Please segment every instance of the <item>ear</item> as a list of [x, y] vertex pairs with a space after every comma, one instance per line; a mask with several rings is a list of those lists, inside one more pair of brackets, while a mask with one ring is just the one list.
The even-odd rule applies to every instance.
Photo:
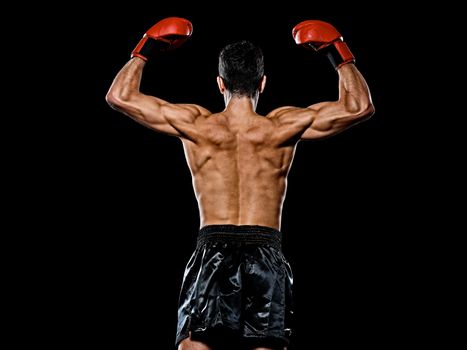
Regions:
[[262, 93], [264, 91], [266, 84], [266, 79], [267, 81], [266, 75], [264, 75], [261, 80], [260, 82], [259, 93]]
[[223, 77], [217, 76], [217, 82], [219, 90], [221, 94], [224, 94], [225, 90], [226, 90], [223, 79], [221, 78]]

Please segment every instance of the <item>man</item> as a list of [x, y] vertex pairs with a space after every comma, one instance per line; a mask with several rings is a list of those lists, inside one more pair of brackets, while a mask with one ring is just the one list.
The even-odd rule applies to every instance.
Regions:
[[186, 268], [180, 298], [176, 344], [179, 350], [268, 349], [286, 349], [290, 334], [292, 274], [289, 266], [281, 251], [281, 211], [286, 192], [287, 175], [299, 140], [312, 140], [333, 135], [371, 116], [374, 112], [369, 91], [364, 79], [354, 64], [354, 57], [336, 29], [326, 22], [310, 20], [298, 24], [293, 30], [293, 36], [297, 44], [312, 48], [327, 55], [339, 74], [339, 100], [332, 102], [322, 102], [305, 108], [293, 107], [281, 107], [264, 116], [258, 115], [255, 111], [259, 95], [265, 87], [263, 55], [260, 49], [247, 41], [241, 41], [227, 46], [220, 52], [218, 86], [224, 97], [226, 107], [222, 112], [214, 113], [198, 105], [170, 103], [162, 99], [141, 93], [139, 89], [143, 68], [151, 56], [180, 45], [192, 34], [192, 25], [188, 20], [174, 17], [164, 19], [149, 29], [133, 52], [131, 60], [118, 73], [106, 97], [112, 107], [155, 131], [178, 137], [182, 140], [200, 211], [200, 229], [197, 247]]

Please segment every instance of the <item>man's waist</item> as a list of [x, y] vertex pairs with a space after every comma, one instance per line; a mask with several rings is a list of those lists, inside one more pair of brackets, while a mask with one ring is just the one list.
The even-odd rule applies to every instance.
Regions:
[[208, 225], [201, 228], [199, 232], [197, 245], [199, 247], [209, 242], [220, 243], [252, 244], [255, 245], [266, 245], [276, 247], [277, 249], [281, 249], [281, 241], [282, 235], [280, 231], [270, 227], [255, 225]]

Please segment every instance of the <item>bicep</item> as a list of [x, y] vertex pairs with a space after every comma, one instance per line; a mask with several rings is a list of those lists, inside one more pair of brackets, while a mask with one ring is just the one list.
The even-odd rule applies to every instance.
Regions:
[[344, 130], [354, 124], [356, 121], [355, 113], [350, 112], [339, 100], [334, 102], [323, 102], [312, 105], [306, 108], [313, 111], [314, 115], [313, 121], [305, 130], [301, 137], [302, 140], [313, 140], [334, 135]]
[[286, 143], [291, 141], [319, 139], [325, 137], [330, 136], [339, 132], [350, 126], [354, 122], [352, 118], [354, 114], [350, 113], [339, 101], [335, 102], [323, 102], [312, 105], [306, 108], [290, 107], [282, 107], [277, 109], [270, 113], [270, 118], [276, 121], [277, 127], [275, 132], [275, 136], [280, 143]]
[[273, 134], [274, 138], [278, 144], [288, 144], [291, 142], [296, 142], [301, 138], [303, 134], [312, 124], [314, 117], [314, 111], [306, 108], [303, 108], [287, 106], [276, 109], [269, 113], [267, 117], [272, 121], [275, 127]]
[[158, 132], [174, 136], [187, 138], [190, 139], [195, 137], [195, 120], [197, 116], [208, 113], [208, 111], [200, 106], [185, 104], [173, 104], [156, 97], [138, 93], [133, 96], [124, 103], [125, 104], [118, 107], [121, 111], [136, 121]]

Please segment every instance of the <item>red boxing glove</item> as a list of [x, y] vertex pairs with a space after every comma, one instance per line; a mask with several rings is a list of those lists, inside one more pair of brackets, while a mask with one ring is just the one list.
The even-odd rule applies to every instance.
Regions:
[[175, 17], [170, 17], [162, 20], [157, 23], [148, 30], [133, 51], [130, 57], [139, 57], [146, 61], [156, 52], [168, 50], [179, 47], [182, 44], [191, 36], [193, 29], [192, 23], [186, 19]]
[[317, 51], [320, 51], [326, 55], [336, 69], [347, 63], [355, 63], [355, 58], [346, 44], [343, 40], [341, 34], [330, 24], [326, 22], [317, 20], [308, 20], [300, 23], [295, 26], [292, 31], [293, 38], [298, 45], [308, 46]]

